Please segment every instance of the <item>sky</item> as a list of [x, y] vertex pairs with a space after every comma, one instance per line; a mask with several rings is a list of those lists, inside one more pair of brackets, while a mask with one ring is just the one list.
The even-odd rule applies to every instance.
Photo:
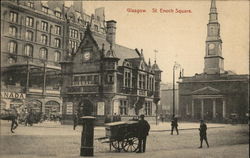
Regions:
[[[87, 14], [91, 14], [94, 13], [94, 9], [100, 7], [105, 7], [105, 20], [117, 20], [116, 43], [134, 49], [134, 48], [143, 49], [144, 55], [146, 62], [150, 58], [152, 63], [154, 62], [155, 58], [154, 50], [157, 50], [156, 57], [157, 63], [162, 71], [162, 82], [172, 82], [172, 74], [174, 62], [179, 63], [184, 70], [184, 76], [192, 76], [196, 73], [202, 73], [204, 67], [205, 43], [207, 32], [207, 25], [209, 17], [210, 0], [198, 1], [188, 1], [173, 0], [173, 1], [83, 1], [83, 7]], [[218, 18], [221, 28], [221, 38], [223, 42], [222, 47], [222, 54], [224, 58], [224, 70], [231, 70], [239, 74], [249, 74], [249, 1], [245, 0], [239, 1], [216, 1], [216, 3], [218, 14]], [[140, 13], [128, 12], [128, 8], [146, 10], [146, 12]], [[160, 13], [160, 8], [167, 10], [173, 9], [174, 13]], [[175, 13], [176, 9], [181, 10], [191, 10], [191, 13]], [[153, 13], [152, 11], [154, 7], [159, 12]]]

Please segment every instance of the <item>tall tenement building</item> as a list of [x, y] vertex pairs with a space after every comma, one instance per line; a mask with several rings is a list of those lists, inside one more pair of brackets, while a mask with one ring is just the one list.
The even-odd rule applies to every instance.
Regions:
[[203, 73], [199, 74], [198, 73], [191, 77], [182, 77], [179, 83], [179, 113], [183, 119], [187, 119], [187, 118], [196, 120], [201, 119], [217, 121], [222, 122], [233, 116], [243, 121], [248, 120], [249, 104], [248, 91], [249, 93], [249, 75], [240, 75], [236, 74], [231, 71], [224, 70], [224, 59], [222, 55], [222, 41], [220, 35], [220, 25], [218, 21], [218, 15], [215, 0], [212, 0], [210, 10], [209, 17], [209, 21], [207, 25], [207, 29], [206, 50], [204, 60], [204, 69]]
[[134, 115], [144, 113], [148, 118], [154, 118], [156, 114], [156, 109], [160, 96], [161, 71], [155, 60], [154, 64], [145, 61], [142, 50], [127, 48], [116, 43], [116, 20], [105, 21], [104, 8], [99, 8], [95, 10], [95, 14], [91, 16], [84, 13], [81, 1], [74, 1], [72, 7], [66, 7], [63, 1], [48, 1], [47, 3], [43, 1], [3, 1], [1, 4], [1, 30], [2, 34], [1, 39], [1, 86], [1, 108], [7, 108], [13, 106], [26, 106], [44, 114], [57, 113], [62, 114], [63, 118], [66, 122], [72, 121], [72, 117], [73, 113], [78, 111], [81, 115], [91, 115], [96, 116], [99, 122], [104, 122], [106, 115], [120, 115], [123, 119], [127, 119]]
[[61, 67], [59, 63], [63, 59], [66, 54], [76, 50], [80, 43], [87, 25], [92, 18], [92, 25], [91, 29], [97, 36], [105, 38], [105, 25], [104, 8], [97, 8], [94, 15], [90, 16], [83, 12], [82, 1], [74, 1], [70, 7], [66, 7], [63, 1], [27, 1], [11, 0], [9, 1], [1, 1], [1, 109], [12, 107], [12, 106], [21, 107], [25, 106], [38, 112], [42, 112], [48, 115], [52, 113], [62, 114], [62, 99], [60, 96], [60, 79]]

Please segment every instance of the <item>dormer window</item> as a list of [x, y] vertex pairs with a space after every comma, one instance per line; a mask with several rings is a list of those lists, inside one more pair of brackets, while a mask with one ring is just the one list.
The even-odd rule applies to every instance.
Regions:
[[34, 2], [27, 2], [27, 6], [31, 8], [34, 8]]
[[61, 18], [61, 14], [62, 16], [61, 12], [55, 11], [55, 15], [57, 18]]
[[46, 13], [47, 14], [48, 14], [48, 10], [49, 8], [45, 6], [42, 6], [42, 12]]

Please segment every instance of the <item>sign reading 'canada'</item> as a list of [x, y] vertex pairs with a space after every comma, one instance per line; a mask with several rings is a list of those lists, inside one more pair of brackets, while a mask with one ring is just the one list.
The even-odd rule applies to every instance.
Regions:
[[8, 98], [21, 99], [25, 99], [26, 98], [26, 94], [22, 93], [10, 92], [1, 92], [1, 98]]

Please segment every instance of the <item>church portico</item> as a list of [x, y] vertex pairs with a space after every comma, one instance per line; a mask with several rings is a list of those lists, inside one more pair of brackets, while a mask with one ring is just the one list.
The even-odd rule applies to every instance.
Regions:
[[192, 119], [197, 119], [214, 120], [218, 120], [225, 119], [226, 117], [226, 102], [224, 96], [220, 95], [194, 95], [192, 96], [192, 100], [191, 113]]

